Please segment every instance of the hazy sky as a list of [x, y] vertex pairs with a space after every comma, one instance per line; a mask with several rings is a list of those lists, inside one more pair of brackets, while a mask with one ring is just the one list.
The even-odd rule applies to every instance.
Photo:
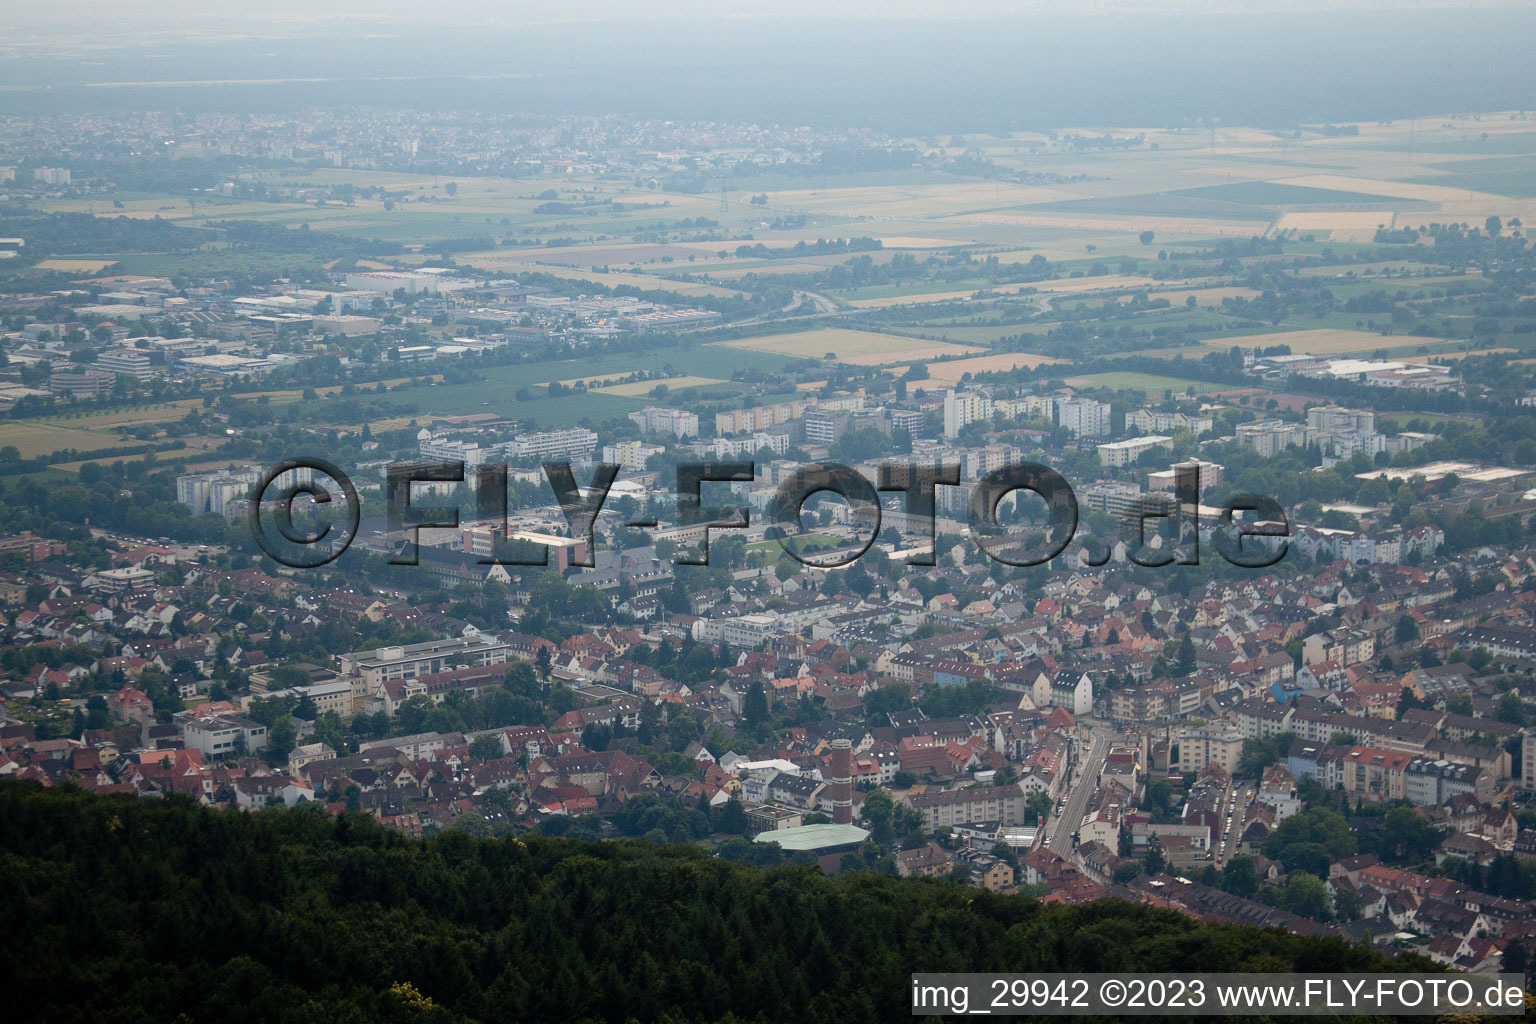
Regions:
[[937, 3], [906, 0], [567, 0], [537, 4], [508, 0], [401, 4], [380, 0], [259, 0], [241, 5], [190, 0], [0, 0], [0, 115], [124, 110], [253, 112], [358, 107], [448, 108], [557, 116], [584, 114], [872, 127], [900, 134], [1073, 126], [1178, 125], [1208, 118], [1269, 126], [1528, 108], [1534, 91], [1529, 42], [1536, 37], [1536, 4], [1528, 0], [981, 0]]
[[1382, 10], [1525, 7], [1530, 0], [1074, 0], [816, 0], [654, 0], [640, 5], [628, 0], [562, 0], [558, 3], [521, 0], [463, 0], [434, 4], [392, 2], [387, 0], [258, 0], [251, 4], [196, 0], [68, 0], [58, 3], [40, 3], [35, 0], [0, 0], [0, 18], [7, 26], [8, 43], [25, 43], [46, 35], [49, 43], [122, 41], [126, 38], [217, 33], [279, 36], [343, 28], [388, 30], [414, 26], [449, 28], [480, 24], [508, 27], [531, 23], [625, 21], [648, 19], [711, 21], [768, 17], [807, 20], [853, 18], [876, 20], [982, 18], [1033, 12], [1103, 14], [1119, 11], [1155, 11], [1180, 14], [1205, 12]]

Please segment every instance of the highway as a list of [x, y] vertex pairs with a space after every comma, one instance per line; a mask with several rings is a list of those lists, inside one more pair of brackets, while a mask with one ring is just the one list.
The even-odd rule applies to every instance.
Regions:
[[1049, 819], [1047, 830], [1053, 836], [1047, 847], [1057, 855], [1070, 860], [1073, 848], [1072, 835], [1080, 825], [1090, 799], [1098, 784], [1098, 779], [1114, 736], [1105, 729], [1094, 730], [1091, 749], [1078, 766], [1075, 780], [1072, 785], [1066, 806], [1060, 815]]

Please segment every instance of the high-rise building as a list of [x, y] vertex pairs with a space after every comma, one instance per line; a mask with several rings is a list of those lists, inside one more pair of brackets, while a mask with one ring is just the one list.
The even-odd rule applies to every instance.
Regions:
[[1240, 424], [1235, 429], [1237, 439], [1251, 447], [1261, 455], [1267, 457], [1274, 456], [1288, 447], [1305, 445], [1307, 431], [1302, 425], [1274, 419]]
[[1112, 432], [1111, 423], [1111, 405], [1091, 399], [1079, 398], [1059, 402], [1057, 406], [1058, 424], [1077, 437], [1100, 437], [1107, 436]]
[[1525, 730], [1523, 737], [1522, 755], [1522, 787], [1529, 791], [1536, 791], [1536, 729]]
[[991, 397], [985, 394], [970, 391], [960, 392], [949, 390], [944, 398], [944, 431], [946, 437], [954, 438], [963, 427], [973, 422], [990, 420], [993, 412], [993, 403]]
[[1375, 429], [1375, 412], [1367, 410], [1353, 410], [1335, 406], [1315, 406], [1307, 409], [1307, 425], [1312, 431], [1372, 433]]

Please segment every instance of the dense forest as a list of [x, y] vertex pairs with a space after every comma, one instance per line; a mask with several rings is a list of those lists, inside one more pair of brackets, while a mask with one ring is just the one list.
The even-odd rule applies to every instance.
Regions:
[[1113, 901], [1053, 908], [939, 880], [903, 880], [855, 872], [830, 879], [805, 866], [763, 870], [711, 857], [697, 849], [624, 842], [587, 843], [536, 836], [487, 840], [456, 831], [415, 841], [354, 814], [330, 820], [317, 807], [245, 813], [202, 810], [184, 799], [146, 800], [0, 783], [0, 928], [7, 937], [0, 973], [9, 1019], [61, 1022], [260, 1021], [885, 1021], [908, 1018], [909, 975], [915, 971], [1375, 971], [1388, 962], [1360, 946], [1245, 928], [1202, 926], [1174, 913]]

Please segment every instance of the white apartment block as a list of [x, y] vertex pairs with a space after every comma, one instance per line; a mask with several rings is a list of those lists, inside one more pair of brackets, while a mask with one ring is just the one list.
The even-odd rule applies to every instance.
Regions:
[[1123, 467], [1133, 464], [1147, 452], [1170, 444], [1172, 438], [1160, 435], [1148, 435], [1098, 445], [1097, 449], [1100, 463], [1104, 467]]
[[993, 403], [990, 396], [974, 391], [958, 392], [951, 389], [946, 394], [944, 401], [944, 432], [946, 437], [954, 438], [962, 428], [974, 422], [990, 420], [993, 412]]
[[624, 471], [637, 473], [645, 471], [647, 461], [650, 456], [664, 452], [664, 446], [634, 440], [604, 446], [602, 450], [603, 462], [619, 465]]
[[629, 419], [643, 432], [649, 434], [669, 434], [677, 438], [696, 437], [699, 432], [698, 418], [696, 414], [683, 410], [657, 407], [649, 407], [629, 414]]
[[1300, 424], [1274, 419], [1240, 424], [1234, 429], [1238, 441], [1252, 447], [1262, 456], [1271, 457], [1292, 446], [1303, 446], [1306, 442], [1306, 428]]
[[1126, 415], [1126, 429], [1144, 431], [1148, 433], [1170, 433], [1181, 430], [1186, 430], [1198, 437], [1211, 432], [1214, 428], [1214, 420], [1210, 417], [1198, 416], [1188, 416], [1179, 412], [1163, 412], [1147, 409], [1140, 409]]
[[1366, 410], [1354, 410], [1333, 406], [1315, 406], [1307, 410], [1307, 425], [1310, 430], [1321, 432], [1358, 433], [1368, 434], [1375, 432], [1375, 412]]
[[579, 460], [590, 459], [597, 446], [597, 434], [581, 427], [563, 430], [518, 435], [511, 441], [510, 454], [516, 459], [526, 459], [569, 458]]
[[1112, 433], [1111, 420], [1111, 405], [1090, 399], [1072, 399], [1057, 403], [1058, 424], [1079, 437], [1102, 437]]
[[463, 463], [467, 478], [483, 465], [504, 461], [509, 456], [510, 442], [483, 444], [473, 441], [463, 441], [432, 434], [424, 430], [419, 433], [419, 453], [424, 461], [437, 462]]

